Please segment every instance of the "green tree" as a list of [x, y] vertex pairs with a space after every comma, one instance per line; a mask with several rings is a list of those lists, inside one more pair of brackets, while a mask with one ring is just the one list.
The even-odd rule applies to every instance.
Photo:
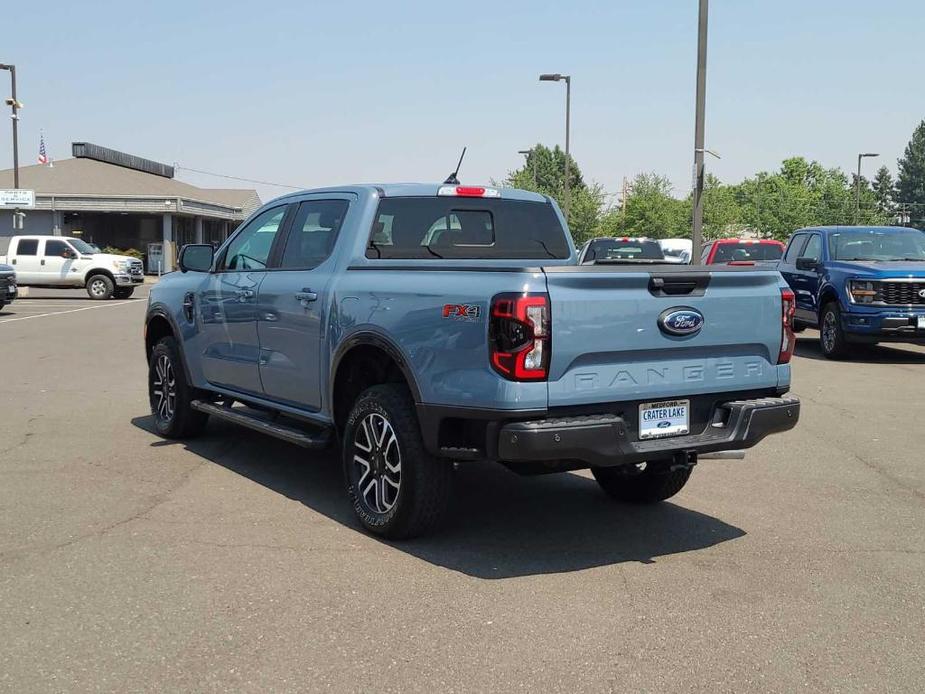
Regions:
[[[690, 201], [680, 200], [672, 196], [672, 186], [668, 178], [652, 173], [643, 173], [636, 176], [631, 185], [631, 192], [623, 203], [622, 209], [619, 214], [607, 215], [606, 224], [601, 225], [610, 233], [631, 236], [645, 236], [653, 238], [664, 238], [689, 236]], [[619, 229], [612, 228], [618, 223]]]
[[912, 209], [911, 222], [917, 225], [925, 215], [925, 119], [915, 129], [911, 139], [905, 149], [903, 157], [898, 160], [898, 169], [896, 189], [897, 197], [897, 202], [913, 205]]
[[886, 166], [881, 166], [876, 173], [873, 184], [873, 190], [876, 201], [877, 208], [882, 214], [890, 216], [893, 214], [894, 206], [893, 202], [894, 188], [894, 182], [890, 173]]
[[[810, 162], [799, 156], [784, 161], [778, 173], [761, 172], [737, 186], [737, 198], [742, 210], [741, 218], [746, 225], [764, 235], [784, 240], [796, 229], [807, 226], [830, 224], [844, 225], [853, 224], [855, 215], [854, 190], [844, 172], [838, 169], [827, 169], [817, 162]], [[875, 194], [869, 185], [862, 186], [860, 224], [882, 223], [886, 217], [877, 207]]]
[[[742, 216], [742, 211], [739, 204], [737, 187], [722, 184], [718, 178], [711, 174], [707, 174], [704, 182], [703, 205], [703, 234], [706, 239], [713, 239], [736, 234], [743, 229]], [[688, 205], [692, 207], [692, 196], [688, 201]]]
[[[565, 153], [557, 146], [551, 148], [538, 144], [529, 150], [523, 167], [508, 173], [501, 185], [537, 192], [552, 197], [564, 210]], [[569, 227], [576, 244], [582, 243], [593, 235], [598, 227], [605, 208], [606, 194], [598, 183], [586, 184], [579, 167], [573, 157], [569, 156], [569, 167], [570, 196], [569, 205]]]

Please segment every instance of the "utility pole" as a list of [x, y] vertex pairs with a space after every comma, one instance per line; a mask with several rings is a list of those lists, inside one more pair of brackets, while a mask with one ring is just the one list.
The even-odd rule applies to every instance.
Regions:
[[9, 64], [0, 64], [0, 70], [6, 70], [10, 72], [11, 80], [11, 98], [6, 99], [6, 103], [11, 106], [13, 149], [14, 186], [15, 190], [19, 188], [19, 168], [18, 145], [18, 111], [21, 106], [17, 99], [16, 88], [16, 80], [15, 65]]
[[699, 0], [698, 45], [696, 84], [694, 160], [693, 218], [692, 233], [692, 251], [691, 264], [701, 265], [703, 212], [704, 160], [705, 103], [708, 9], [709, 0]]
[[[6, 99], [6, 103], [11, 107], [13, 150], [14, 189], [19, 189], [19, 168], [18, 145], [18, 111], [22, 105], [17, 101], [16, 86], [16, 80], [15, 65], [9, 64], [0, 64], [0, 70], [6, 70], [10, 72], [11, 80], [11, 97]], [[22, 223], [24, 215], [19, 208], [14, 208], [13, 213], [13, 229], [23, 229]]]

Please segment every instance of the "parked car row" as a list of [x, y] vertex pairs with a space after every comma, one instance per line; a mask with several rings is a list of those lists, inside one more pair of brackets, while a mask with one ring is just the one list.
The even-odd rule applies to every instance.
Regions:
[[[707, 242], [702, 249], [701, 259], [704, 266], [726, 265], [778, 270], [794, 293], [796, 302], [794, 327], [797, 332], [809, 327], [819, 328], [822, 353], [833, 360], [850, 355], [854, 345], [887, 342], [925, 343], [925, 232], [905, 227], [839, 226], [799, 229], [786, 244], [776, 240], [719, 239]], [[579, 257], [580, 264], [597, 264], [678, 262], [668, 254], [667, 248], [684, 249], [676, 242], [691, 243], [682, 239], [655, 240], [626, 238], [594, 238], [582, 247]]]

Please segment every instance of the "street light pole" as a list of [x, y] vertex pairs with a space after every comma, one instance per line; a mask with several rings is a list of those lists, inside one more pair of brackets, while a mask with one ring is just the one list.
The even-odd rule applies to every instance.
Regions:
[[[537, 186], [537, 159], [535, 155], [533, 155], [532, 168], [532, 173], [533, 185], [535, 189]], [[528, 149], [529, 150], [518, 150], [518, 154], [524, 155], [525, 159], [525, 166], [529, 161], [531, 156], [532, 150]]]
[[563, 75], [559, 73], [544, 73], [539, 76], [539, 81], [564, 81], [566, 85], [565, 151], [565, 163], [564, 202], [564, 214], [567, 222], [569, 217], [570, 197], [570, 89], [571, 79], [570, 75]]
[[860, 193], [861, 171], [861, 167], [862, 159], [866, 157], [876, 157], [880, 155], [877, 153], [859, 153], [857, 161], [857, 171], [855, 187], [856, 189], [855, 220], [854, 218], [855, 225], [859, 224], [860, 218]]
[[704, 134], [707, 44], [708, 0], [700, 0], [699, 5], [698, 38], [698, 50], [696, 84], [694, 163], [694, 177], [691, 264], [701, 265], [703, 212], [704, 158]]
[[5, 101], [11, 106], [12, 114], [13, 159], [14, 177], [14, 188], [19, 189], [19, 168], [18, 145], [18, 111], [20, 105], [17, 99], [16, 90], [16, 80], [15, 65], [9, 64], [0, 64], [0, 70], [9, 70], [11, 78], [11, 98]]

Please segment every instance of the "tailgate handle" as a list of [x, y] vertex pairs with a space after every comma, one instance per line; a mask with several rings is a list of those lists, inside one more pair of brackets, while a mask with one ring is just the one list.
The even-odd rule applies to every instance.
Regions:
[[655, 296], [703, 296], [710, 281], [710, 274], [706, 273], [690, 274], [686, 273], [675, 275], [651, 275], [648, 286], [649, 292]]

